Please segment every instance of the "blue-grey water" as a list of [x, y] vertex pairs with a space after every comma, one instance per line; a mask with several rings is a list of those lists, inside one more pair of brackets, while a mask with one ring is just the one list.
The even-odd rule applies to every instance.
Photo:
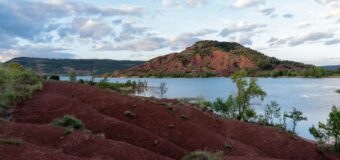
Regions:
[[[270, 103], [270, 101], [275, 101], [279, 103], [283, 111], [291, 111], [293, 107], [295, 107], [303, 112], [308, 119], [307, 121], [299, 122], [296, 130], [298, 135], [309, 139], [313, 139], [308, 130], [313, 124], [317, 125], [319, 121], [326, 122], [329, 113], [333, 105], [340, 105], [340, 94], [336, 93], [335, 91], [340, 88], [340, 78], [306, 79], [308, 78], [258, 78], [259, 85], [266, 91], [267, 95], [262, 103], [259, 99], [253, 101], [253, 106], [258, 113], [263, 113], [266, 104]], [[202, 95], [206, 100], [210, 100], [212, 101], [219, 97], [224, 98], [224, 99], [229, 95], [235, 93], [236, 90], [232, 81], [228, 78], [146, 78], [110, 78], [109, 82], [125, 82], [128, 80], [136, 80], [147, 81], [150, 88], [146, 92], [138, 94], [140, 96], [144, 96], [151, 97], [149, 96], [160, 97], [159, 87], [161, 82], [166, 82], [167, 91], [163, 96], [166, 98], [195, 98]], [[89, 79], [89, 77], [77, 77], [84, 79]], [[61, 79], [65, 80], [68, 78], [64, 77]], [[98, 82], [100, 79], [96, 79]]]

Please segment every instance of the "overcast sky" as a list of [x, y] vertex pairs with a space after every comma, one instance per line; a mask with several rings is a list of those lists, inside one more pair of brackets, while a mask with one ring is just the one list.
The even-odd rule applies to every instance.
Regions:
[[146, 60], [172, 52], [177, 52], [191, 45], [196, 41], [205, 39], [223, 41], [236, 41], [247, 47], [253, 48], [267, 55], [282, 59], [291, 60], [319, 65], [334, 64], [340, 64], [340, 0], [81, 0], [0, 0], [0, 61], [5, 61], [19, 56], [54, 58], [86, 58], [142, 60]]

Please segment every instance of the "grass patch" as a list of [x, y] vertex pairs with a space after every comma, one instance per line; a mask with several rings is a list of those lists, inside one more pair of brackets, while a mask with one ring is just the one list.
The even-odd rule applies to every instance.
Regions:
[[215, 153], [211, 153], [207, 151], [194, 151], [196, 152], [192, 152], [187, 155], [180, 160], [223, 160], [223, 152], [221, 151]]
[[9, 138], [7, 139], [0, 139], [0, 144], [13, 145], [19, 145], [23, 143], [24, 142], [20, 139], [16, 138]]
[[65, 116], [61, 118], [57, 118], [52, 121], [51, 124], [55, 126], [62, 127], [64, 128], [64, 133], [62, 134], [66, 135], [71, 134], [74, 130], [78, 130], [85, 129], [85, 125], [82, 122], [82, 121], [71, 115], [63, 115]]
[[0, 66], [0, 117], [5, 118], [9, 117], [8, 116], [8, 109], [10, 109], [10, 106], [14, 104], [16, 102], [23, 100], [28, 97], [32, 95], [32, 93], [38, 90], [42, 89], [42, 78], [31, 71], [23, 68], [19, 65], [14, 63], [10, 63], [5, 65]]

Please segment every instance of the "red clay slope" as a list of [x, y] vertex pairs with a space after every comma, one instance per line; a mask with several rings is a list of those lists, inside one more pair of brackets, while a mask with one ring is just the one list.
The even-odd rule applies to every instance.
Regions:
[[[323, 153], [318, 151], [315, 145], [300, 138], [296, 138], [275, 129], [236, 121], [219, 119], [208, 113], [204, 113], [174, 100], [158, 101], [147, 98], [124, 96], [115, 93], [90, 86], [61, 82], [46, 82], [43, 91], [35, 93], [31, 98], [17, 105], [13, 117], [13, 123], [0, 123], [0, 138], [20, 138], [25, 142], [17, 146], [0, 144], [0, 158], [11, 159], [24, 159], [22, 157], [37, 157], [42, 160], [47, 160], [53, 157], [61, 159], [101, 159], [105, 160], [114, 159], [127, 160], [131, 159], [150, 160], [162, 160], [179, 159], [189, 152], [197, 150], [224, 151], [226, 160], [259, 160], [266, 159], [271, 160], [276, 159], [299, 160], [318, 160], [327, 159]], [[78, 131], [63, 137], [63, 129], [48, 125], [52, 120], [66, 114], [71, 114], [82, 120], [89, 131]], [[124, 115], [124, 111], [130, 111], [136, 114], [135, 118], [129, 118]], [[228, 149], [224, 146], [229, 145], [233, 147]], [[47, 153], [42, 156], [38, 153]], [[338, 158], [327, 158], [331, 160]]]

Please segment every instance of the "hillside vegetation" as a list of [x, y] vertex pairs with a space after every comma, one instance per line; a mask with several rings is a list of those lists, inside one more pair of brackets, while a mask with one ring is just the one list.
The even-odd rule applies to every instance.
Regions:
[[199, 41], [192, 46], [179, 53], [173, 53], [153, 59], [145, 63], [132, 68], [114, 72], [112, 76], [128, 76], [151, 77], [151, 76], [158, 77], [201, 77], [224, 76], [228, 76], [242, 69], [246, 69], [249, 76], [262, 76], [266, 77], [271, 76], [273, 77], [286, 76], [322, 77], [328, 75], [327, 71], [321, 68], [310, 65], [306, 65], [302, 63], [276, 59], [278, 58], [267, 56], [259, 52], [243, 46], [237, 43], [210, 41]]
[[9, 115], [9, 111], [10, 107], [9, 106], [18, 101], [22, 100], [27, 97], [29, 96], [35, 91], [42, 89], [42, 82], [40, 77], [35, 74], [31, 71], [23, 68], [19, 65], [14, 63], [7, 63], [9, 64], [0, 66], [0, 118], [6, 118], [11, 115]]
[[9, 63], [13, 62], [17, 63], [21, 65], [25, 68], [29, 68], [34, 71], [41, 74], [56, 74], [67, 75], [70, 71], [74, 71], [78, 75], [101, 75], [106, 73], [110, 73], [115, 70], [127, 69], [136, 65], [144, 63], [141, 61], [125, 61], [102, 59], [104, 60], [94, 59], [54, 59], [38, 58], [18, 57], [20, 58], [15, 58], [5, 63]]

